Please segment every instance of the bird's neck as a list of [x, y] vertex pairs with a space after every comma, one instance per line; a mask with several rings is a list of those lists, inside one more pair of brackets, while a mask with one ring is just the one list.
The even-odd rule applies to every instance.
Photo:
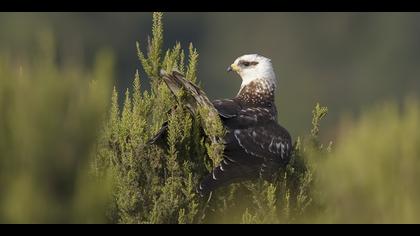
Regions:
[[274, 103], [274, 97], [276, 85], [274, 83], [267, 80], [261, 79], [256, 79], [252, 81], [245, 84], [242, 84], [240, 91], [238, 93], [237, 98], [238, 98], [246, 103], [255, 105], [260, 106], [264, 106], [268, 104], [269, 103]]

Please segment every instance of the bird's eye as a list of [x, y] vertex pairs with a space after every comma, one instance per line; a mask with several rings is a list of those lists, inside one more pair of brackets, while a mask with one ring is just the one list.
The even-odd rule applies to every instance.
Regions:
[[251, 63], [246, 61], [242, 63], [244, 64], [243, 65], [246, 67], [248, 67], [250, 64]]

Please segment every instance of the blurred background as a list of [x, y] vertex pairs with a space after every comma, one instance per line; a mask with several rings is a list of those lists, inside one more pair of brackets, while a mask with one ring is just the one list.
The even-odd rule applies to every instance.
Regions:
[[[294, 137], [308, 131], [310, 127], [311, 108], [317, 101], [329, 107], [329, 116], [323, 124], [323, 132], [321, 137], [325, 140], [333, 139], [336, 135], [336, 126], [341, 116], [355, 116], [363, 109], [378, 101], [387, 100], [401, 101], [406, 95], [419, 93], [420, 87], [420, 14], [416, 13], [164, 13], [165, 48], [173, 46], [179, 40], [185, 49], [191, 41], [200, 54], [198, 75], [203, 87], [211, 98], [230, 97], [235, 96], [241, 82], [236, 75], [226, 73], [226, 68], [237, 57], [246, 53], [258, 53], [272, 59], [279, 82], [277, 98], [280, 122], [289, 129]], [[115, 55], [115, 74], [117, 89], [122, 94], [132, 81], [136, 69], [140, 67], [135, 48], [135, 42], [139, 41], [144, 51], [147, 38], [151, 31], [151, 13], [0, 13], [0, 51], [9, 51], [18, 63], [27, 55], [31, 55], [37, 32], [48, 29], [53, 32], [57, 48], [57, 63], [73, 64], [77, 66], [90, 67], [97, 51], [107, 48]]]
[[[191, 41], [199, 51], [198, 79], [211, 99], [236, 96], [241, 80], [235, 75], [226, 73], [226, 69], [237, 57], [247, 53], [257, 53], [271, 58], [278, 77], [278, 91], [276, 95], [280, 121], [291, 133], [294, 138], [308, 133], [311, 127], [312, 109], [317, 102], [329, 107], [329, 114], [321, 124], [321, 143], [334, 140], [333, 150], [330, 157], [314, 163], [320, 171], [314, 175], [321, 201], [325, 201], [325, 210], [309, 222], [416, 222], [420, 222], [420, 190], [417, 183], [420, 175], [420, 107], [418, 97], [420, 86], [420, 13], [164, 13], [164, 49], [172, 48], [178, 40], [185, 49]], [[107, 212], [112, 184], [108, 176], [100, 176], [96, 162], [91, 159], [97, 155], [98, 134], [102, 132], [104, 115], [109, 109], [110, 93], [114, 84], [121, 98], [125, 90], [131, 87], [136, 69], [141, 68], [136, 51], [136, 40], [144, 52], [152, 22], [152, 13], [0, 13], [0, 223], [52, 223], [59, 222], [82, 223], [110, 222]], [[148, 89], [148, 80], [141, 70], [142, 87]]]

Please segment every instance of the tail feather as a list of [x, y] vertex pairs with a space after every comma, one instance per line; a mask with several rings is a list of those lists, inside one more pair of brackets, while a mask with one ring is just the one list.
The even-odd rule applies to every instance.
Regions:
[[[203, 129], [210, 141], [214, 143], [218, 143], [223, 142], [222, 137], [216, 137], [215, 135], [206, 133], [207, 128], [210, 124], [208, 120], [219, 119], [219, 113], [207, 96], [203, 90], [188, 80], [180, 73], [176, 71], [173, 71], [169, 73], [161, 69], [160, 73], [163, 80], [166, 84], [171, 92], [180, 104], [187, 108], [194, 117], [200, 113], [201, 109], [205, 109], [206, 113], [201, 120]], [[249, 166], [239, 165], [226, 159], [225, 159], [208, 175], [203, 180], [197, 189], [201, 196], [205, 196], [214, 190], [219, 187], [236, 181], [242, 180], [247, 177], [252, 178], [258, 175], [260, 169], [256, 166]], [[156, 143], [160, 140], [166, 140], [165, 136], [167, 133], [168, 126], [164, 124], [161, 129], [150, 141], [150, 143]], [[185, 92], [180, 101], [178, 98], [181, 91]]]
[[210, 115], [214, 116], [218, 116], [218, 112], [203, 90], [194, 84], [190, 81], [184, 78], [182, 74], [176, 71], [172, 71], [172, 73], [168, 73], [161, 69], [161, 75], [163, 79], [175, 97], [178, 95], [181, 90], [185, 90], [187, 92], [186, 101], [184, 101], [183, 105], [186, 105], [194, 115], [198, 114], [198, 109], [201, 107], [205, 107], [209, 109]]
[[[200, 112], [199, 108], [206, 108], [208, 111], [207, 117], [211, 119], [212, 118], [218, 116], [218, 112], [212, 103], [208, 98], [202, 89], [186, 79], [184, 77], [182, 74], [176, 71], [169, 73], [161, 69], [160, 73], [164, 81], [178, 102], [182, 102], [178, 98], [180, 91], [186, 91], [186, 96], [183, 96], [182, 105], [183, 106], [187, 107], [191, 114], [195, 116]], [[168, 127], [168, 122], [163, 123], [160, 129], [147, 143], [148, 145], [155, 144], [161, 146], [165, 146], [166, 139]], [[212, 142], [220, 140], [216, 137], [209, 136]], [[203, 120], [203, 127], [206, 127], [206, 124]], [[167, 112], [169, 113], [172, 112], [173, 108]]]
[[168, 130], [168, 121], [165, 121], [162, 125], [159, 131], [150, 139], [145, 143], [148, 145], [152, 145], [154, 144], [164, 148], [167, 147], [166, 136], [167, 138]]
[[[163, 79], [172, 93], [177, 97], [181, 90], [187, 91], [184, 97], [183, 95], [182, 105], [187, 107], [190, 112], [194, 117], [200, 113], [200, 109], [205, 109], [206, 113], [202, 120], [202, 126], [205, 131], [212, 126], [212, 122], [208, 122], [216, 119], [220, 119], [219, 114], [217, 110], [207, 96], [203, 90], [188, 80], [180, 73], [176, 71], [172, 71], [171, 73], [168, 73], [162, 70], [160, 72]], [[214, 143], [219, 143], [222, 141], [221, 138], [216, 136], [212, 134], [206, 134], [209, 139]]]
[[[166, 120], [162, 125], [158, 132], [151, 138], [146, 142], [146, 145], [150, 145], [155, 144], [162, 147], [167, 147], [166, 138], [167, 138], [168, 126], [168, 120]], [[177, 107], [176, 105], [170, 109], [165, 113], [168, 115], [170, 115]]]

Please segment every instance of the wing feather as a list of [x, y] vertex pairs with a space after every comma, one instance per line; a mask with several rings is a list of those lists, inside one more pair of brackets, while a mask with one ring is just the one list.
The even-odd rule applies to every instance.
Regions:
[[222, 118], [233, 118], [237, 116], [241, 109], [241, 107], [239, 103], [232, 99], [221, 99], [219, 100], [214, 100], [213, 103], [214, 107], [215, 107], [219, 114]]
[[266, 160], [282, 162], [287, 162], [288, 157], [291, 150], [291, 139], [289, 133], [280, 126], [274, 123], [270, 124], [256, 127], [252, 127], [245, 129], [237, 129], [233, 132], [235, 139], [241, 148], [248, 154], [261, 159]]

